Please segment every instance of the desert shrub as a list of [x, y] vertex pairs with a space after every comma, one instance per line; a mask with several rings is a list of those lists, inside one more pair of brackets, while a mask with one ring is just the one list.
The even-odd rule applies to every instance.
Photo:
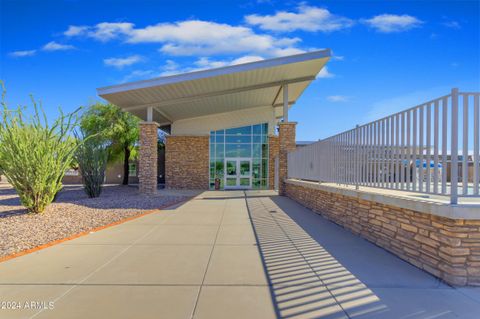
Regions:
[[62, 187], [62, 179], [71, 162], [75, 151], [78, 145], [72, 137], [72, 133], [77, 124], [77, 111], [66, 115], [60, 110], [60, 115], [50, 125], [42, 106], [37, 104], [32, 97], [34, 111], [32, 117], [24, 114], [25, 108], [20, 107], [15, 110], [10, 110], [5, 101], [5, 89], [2, 93], [0, 132], [0, 166], [3, 172], [18, 194], [22, 204], [30, 213], [42, 213], [47, 205], [51, 203], [57, 193]]
[[101, 142], [100, 139], [91, 136], [86, 138], [82, 131], [81, 137], [77, 137], [79, 144], [79, 146], [75, 153], [75, 159], [78, 164], [79, 165], [85, 192], [91, 198], [100, 196], [105, 176], [106, 167], [108, 158], [108, 148], [106, 144]]

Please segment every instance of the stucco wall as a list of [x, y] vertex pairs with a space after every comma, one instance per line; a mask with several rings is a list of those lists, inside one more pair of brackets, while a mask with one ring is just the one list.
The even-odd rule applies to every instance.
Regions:
[[204, 135], [209, 135], [210, 131], [233, 127], [237, 127], [268, 122], [269, 124], [269, 134], [274, 134], [275, 121], [274, 108], [270, 106], [266, 106], [264, 107], [258, 107], [224, 113], [219, 113], [212, 115], [199, 117], [176, 121], [172, 123], [172, 135], [178, 136], [183, 135], [191, 136], [195, 135], [199, 136]]

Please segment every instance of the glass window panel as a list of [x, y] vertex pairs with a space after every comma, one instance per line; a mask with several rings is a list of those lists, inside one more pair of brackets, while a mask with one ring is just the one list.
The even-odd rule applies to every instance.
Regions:
[[251, 135], [251, 126], [243, 126], [245, 127], [233, 128], [227, 129], [226, 132], [227, 135]]
[[237, 168], [236, 161], [231, 161], [227, 160], [226, 163], [226, 174], [229, 175], [236, 175], [237, 173]]
[[212, 160], [215, 156], [215, 144], [210, 144], [210, 157]]
[[251, 167], [250, 161], [240, 161], [240, 175], [244, 176], [246, 175], [250, 175]]
[[240, 178], [240, 186], [244, 186], [246, 187], [250, 186], [250, 178]]
[[264, 123], [263, 125], [262, 123], [262, 134], [267, 135], [268, 135], [268, 123]]
[[218, 130], [214, 133], [216, 133], [216, 135], [223, 135], [225, 130]]
[[251, 157], [251, 144], [241, 144], [240, 143], [241, 147], [236, 149], [239, 151], [239, 157]]
[[252, 188], [257, 189], [259, 189], [261, 185], [261, 184], [260, 180], [256, 179], [253, 179], [252, 184]]
[[267, 136], [263, 135], [254, 135], [253, 138], [253, 143], [257, 143], [259, 144], [263, 143], [267, 143]]
[[220, 159], [224, 158], [224, 145], [222, 144], [217, 144], [216, 149], [215, 157], [218, 159]]
[[262, 159], [262, 170], [261, 175], [262, 173], [262, 178], [267, 178], [268, 176], [268, 160], [266, 159]]
[[251, 136], [249, 135], [244, 135], [228, 136], [227, 134], [226, 139], [226, 143], [251, 143]]
[[227, 186], [236, 186], [237, 184], [237, 179], [235, 178], [227, 178], [226, 185]]
[[251, 144], [226, 144], [226, 157], [251, 157]]
[[260, 182], [261, 186], [259, 186], [263, 189], [266, 189], [267, 187], [267, 180], [265, 179], [264, 179], [260, 180]]
[[256, 124], [258, 125], [254, 125], [253, 128], [253, 134], [257, 134], [258, 135], [262, 134], [261, 129], [261, 124]]
[[260, 171], [261, 166], [260, 162], [254, 163], [256, 162], [252, 163], [252, 174], [253, 178], [260, 178], [260, 177], [261, 169]]
[[222, 161], [216, 161], [215, 164], [215, 171], [216, 177], [220, 177], [219, 178], [223, 177], [224, 173], [224, 162]]
[[268, 144], [262, 144], [262, 157], [266, 158], [267, 156], [268, 158]]
[[215, 171], [212, 167], [210, 170], [210, 178], [215, 178]]
[[224, 135], [216, 135], [216, 143], [224, 143]]
[[210, 135], [210, 143], [214, 143], [215, 141], [215, 136], [214, 135]]
[[214, 189], [215, 185], [214, 180], [210, 180], [209, 185], [210, 185], [210, 189]]
[[262, 157], [261, 150], [261, 144], [253, 144], [252, 149], [253, 147], [253, 158], [260, 158]]
[[261, 177], [263, 178], [267, 178], [268, 176], [268, 161], [266, 160], [262, 160], [262, 169], [261, 173], [262, 175]]

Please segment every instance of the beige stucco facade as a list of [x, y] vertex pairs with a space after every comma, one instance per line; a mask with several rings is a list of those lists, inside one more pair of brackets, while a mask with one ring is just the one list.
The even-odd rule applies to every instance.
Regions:
[[275, 113], [275, 109], [271, 106], [264, 106], [262, 107], [258, 107], [227, 112], [218, 113], [210, 115], [180, 120], [173, 122], [171, 128], [171, 132], [173, 136], [179, 136], [183, 135], [192, 136], [196, 135], [201, 136], [209, 135], [210, 131], [228, 128], [237, 127], [259, 123], [269, 123], [270, 134], [274, 134], [274, 128], [276, 124]]

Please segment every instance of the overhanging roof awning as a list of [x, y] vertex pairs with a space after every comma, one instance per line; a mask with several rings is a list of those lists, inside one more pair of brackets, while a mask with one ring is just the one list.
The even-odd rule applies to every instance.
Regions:
[[[101, 88], [97, 89], [99, 96], [127, 111], [133, 113], [145, 121], [147, 117], [147, 111], [148, 107], [153, 107], [153, 120], [163, 125], [179, 120], [213, 114], [270, 105], [274, 107], [283, 105], [282, 84], [288, 84], [289, 104], [294, 104], [303, 92], [324, 66], [330, 57], [330, 49], [295, 55], [213, 69], [162, 77]], [[277, 113], [281, 116], [282, 112], [280, 107]]]

